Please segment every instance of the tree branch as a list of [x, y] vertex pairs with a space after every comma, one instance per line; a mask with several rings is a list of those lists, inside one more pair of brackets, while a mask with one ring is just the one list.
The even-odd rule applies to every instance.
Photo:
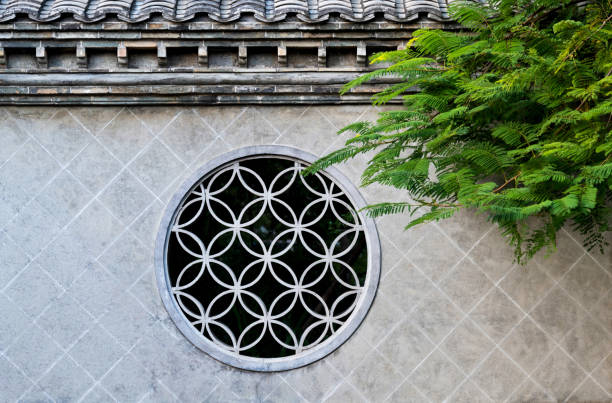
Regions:
[[509, 179], [503, 184], [494, 190], [493, 189], [493, 193], [497, 193], [507, 186], [509, 184], [517, 179], [521, 174], [520, 170], [516, 175]]

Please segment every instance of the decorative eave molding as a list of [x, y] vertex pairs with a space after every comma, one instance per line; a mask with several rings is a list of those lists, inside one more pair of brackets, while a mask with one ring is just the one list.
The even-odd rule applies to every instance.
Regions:
[[458, 29], [457, 25], [424, 20], [417, 23], [389, 23], [376, 20], [366, 23], [352, 23], [333, 21], [305, 26], [297, 20], [271, 24], [246, 19], [230, 24], [195, 21], [176, 25], [165, 21], [136, 24], [114, 21], [99, 23], [85, 23], [64, 19], [51, 23], [34, 23], [28, 19], [0, 25], [0, 104], [39, 104], [56, 103], [79, 104], [206, 104], [351, 103], [369, 103], [371, 95], [382, 87], [383, 82], [362, 87], [342, 96], [338, 94], [343, 85], [360, 74], [373, 68], [367, 65], [367, 58], [376, 51], [404, 48], [414, 30], [426, 26], [434, 28]]
[[272, 72], [145, 73], [106, 73], [102, 74], [84, 73], [10, 74], [0, 74], [0, 104], [110, 104], [318, 104], [369, 103], [372, 95], [379, 90], [383, 81], [363, 86], [342, 96], [338, 95], [344, 84], [357, 76], [355, 72], [300, 72]]

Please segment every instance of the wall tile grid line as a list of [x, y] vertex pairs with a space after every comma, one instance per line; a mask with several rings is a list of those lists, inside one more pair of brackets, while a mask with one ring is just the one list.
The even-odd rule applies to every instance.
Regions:
[[[332, 355], [308, 367], [283, 373], [262, 374], [239, 371], [212, 360], [179, 334], [159, 301], [153, 271], [153, 246], [163, 208], [183, 181], [209, 159], [238, 147], [259, 144], [290, 145], [321, 155], [341, 145], [343, 139], [333, 133], [354, 120], [375, 118], [377, 110], [367, 106], [229, 107], [102, 107], [98, 108], [18, 107], [0, 109], [0, 139], [4, 146], [0, 154], [0, 276], [0, 314], [6, 322], [0, 332], [0, 396], [2, 401], [253, 401], [557, 401], [612, 401], [612, 266], [609, 253], [603, 257], [583, 250], [575, 233], [561, 232], [559, 253], [547, 259], [538, 257], [525, 268], [511, 264], [511, 253], [495, 229], [481, 217], [463, 214], [449, 221], [402, 231], [402, 220], [390, 216], [379, 219], [383, 257], [381, 284], [373, 308], [355, 335]], [[378, 186], [361, 189], [368, 202], [402, 197]], [[357, 183], [365, 158], [358, 158], [340, 169]]]

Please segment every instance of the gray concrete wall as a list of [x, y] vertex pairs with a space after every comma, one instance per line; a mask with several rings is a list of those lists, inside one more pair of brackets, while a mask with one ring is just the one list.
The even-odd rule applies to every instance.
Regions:
[[[379, 222], [383, 254], [382, 280], [373, 308], [356, 334], [331, 356], [305, 368], [282, 373], [263, 374], [244, 372], [220, 364], [192, 346], [176, 329], [160, 303], [153, 272], [153, 243], [163, 208], [183, 180], [214, 156], [242, 146], [257, 144], [287, 144], [318, 154], [337, 148], [343, 141], [333, 133], [354, 119], [375, 117], [375, 110], [366, 106], [320, 107], [97, 108], [0, 108], [0, 401], [122, 401], [131, 402], [212, 401], [329, 402], [486, 401], [610, 401], [612, 394], [612, 274], [610, 257], [587, 253], [569, 231], [560, 232], [559, 253], [548, 259], [539, 257], [526, 267], [513, 266], [511, 251], [484, 218], [465, 214], [449, 221], [402, 231], [405, 217], [386, 217]], [[398, 197], [379, 187], [362, 191], [370, 202]], [[341, 168], [356, 181], [363, 160]]]

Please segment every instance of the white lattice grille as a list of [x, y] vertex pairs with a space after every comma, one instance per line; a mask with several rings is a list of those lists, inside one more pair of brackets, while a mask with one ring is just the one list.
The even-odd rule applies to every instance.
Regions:
[[350, 316], [360, 299], [367, 269], [365, 241], [361, 220], [343, 191], [328, 178], [320, 174], [304, 177], [299, 173], [305, 166], [297, 161], [278, 158], [251, 158], [223, 167], [198, 184], [181, 205], [172, 226], [168, 262], [173, 294], [184, 315], [201, 334], [222, 348], [241, 355], [270, 358], [292, 355], [314, 347], [333, 335]]

